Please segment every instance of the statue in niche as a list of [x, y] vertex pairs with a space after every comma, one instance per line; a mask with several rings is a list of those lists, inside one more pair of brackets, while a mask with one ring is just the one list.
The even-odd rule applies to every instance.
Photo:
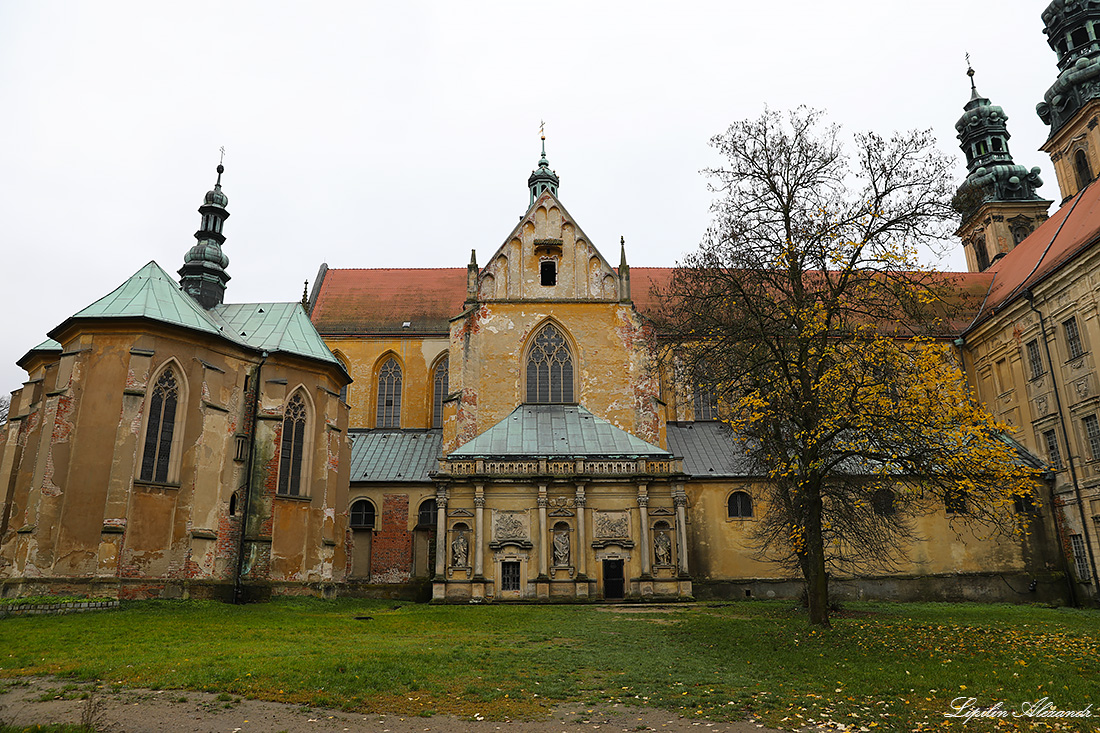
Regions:
[[553, 555], [554, 565], [560, 567], [570, 565], [570, 543], [568, 530], [559, 530], [554, 533], [553, 544]]
[[453, 539], [451, 548], [452, 554], [452, 567], [466, 567], [468, 564], [468, 542], [465, 531], [460, 530]]
[[655, 563], [658, 565], [672, 565], [672, 549], [671, 540], [667, 531], [658, 531], [654, 538], [654, 545]]

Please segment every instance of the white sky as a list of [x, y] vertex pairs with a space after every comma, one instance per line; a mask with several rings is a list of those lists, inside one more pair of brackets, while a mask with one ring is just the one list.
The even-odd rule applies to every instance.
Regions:
[[[198, 228], [197, 206], [214, 182], [219, 146], [227, 147], [223, 187], [230, 200], [225, 251], [230, 259], [227, 302], [297, 300], [323, 260], [333, 267], [462, 267], [475, 247], [483, 265], [528, 205], [526, 179], [538, 161], [538, 121], [546, 119], [547, 155], [561, 179], [560, 198], [597, 247], [615, 263], [621, 234], [632, 266], [669, 266], [697, 245], [708, 222], [711, 196], [699, 169], [719, 163], [707, 141], [734, 121], [803, 104], [821, 108], [849, 131], [933, 128], [941, 148], [959, 157], [954, 125], [969, 94], [963, 53], [971, 53], [979, 90], [1007, 111], [1016, 163], [1043, 168], [1045, 198], [1059, 199], [1050, 160], [1036, 150], [1048, 132], [1033, 110], [1056, 76], [1056, 57], [1045, 43], [1040, 16], [1046, 0], [858, 0], [758, 2], [270, 2], [0, 2], [0, 193], [6, 304], [0, 353], [0, 391], [15, 390], [26, 376], [14, 362], [71, 314], [106, 294], [152, 258], [174, 275]], [[942, 268], [966, 269], [958, 251]]]

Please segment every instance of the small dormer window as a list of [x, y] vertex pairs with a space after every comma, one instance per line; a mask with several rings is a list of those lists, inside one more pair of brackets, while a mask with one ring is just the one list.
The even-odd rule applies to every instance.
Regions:
[[541, 286], [556, 286], [556, 262], [552, 260], [545, 260], [540, 263]]

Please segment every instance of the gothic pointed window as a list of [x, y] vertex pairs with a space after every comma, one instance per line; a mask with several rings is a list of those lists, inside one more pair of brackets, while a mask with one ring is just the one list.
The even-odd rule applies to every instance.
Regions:
[[564, 336], [560, 330], [552, 324], [547, 324], [536, 335], [527, 357], [526, 372], [526, 402], [538, 404], [566, 404], [574, 402], [573, 368], [572, 357]]
[[304, 452], [306, 425], [306, 406], [301, 394], [295, 394], [287, 404], [284, 413], [281, 441], [281, 450], [278, 489], [279, 494], [297, 496], [302, 494], [302, 468]]
[[441, 428], [443, 415], [443, 401], [448, 393], [449, 371], [449, 357], [445, 357], [437, 363], [433, 375], [433, 405], [432, 428]]
[[168, 368], [163, 371], [156, 381], [149, 399], [147, 423], [140, 479], [144, 481], [168, 482], [173, 440], [176, 427], [176, 417], [179, 395], [179, 387], [172, 369]]
[[392, 357], [385, 362], [380, 371], [378, 379], [378, 392], [376, 428], [400, 428], [400, 418], [402, 383], [402, 376], [401, 369], [396, 360]]

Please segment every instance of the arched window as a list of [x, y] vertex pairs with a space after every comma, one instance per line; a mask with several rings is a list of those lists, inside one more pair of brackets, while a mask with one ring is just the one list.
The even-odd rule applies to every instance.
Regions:
[[973, 247], [975, 252], [975, 256], [979, 271], [983, 271], [989, 267], [990, 262], [984, 240], [984, 236], [976, 236], [973, 240]]
[[281, 441], [281, 452], [278, 487], [278, 493], [293, 496], [301, 495], [302, 471], [306, 425], [306, 409], [305, 402], [300, 394], [295, 394], [287, 404], [284, 413]]
[[366, 499], [358, 499], [351, 505], [350, 514], [350, 528], [354, 530], [370, 530], [375, 528], [375, 520], [376, 516], [375, 507], [371, 501]]
[[752, 500], [748, 493], [741, 491], [736, 491], [729, 496], [727, 508], [729, 518], [748, 518], [753, 517]]
[[718, 419], [716, 401], [712, 392], [706, 385], [697, 385], [695, 390], [694, 401], [694, 420], [699, 421], [714, 420]]
[[170, 367], [163, 371], [157, 379], [149, 400], [147, 423], [140, 479], [144, 481], [168, 482], [170, 464], [179, 395], [179, 387], [173, 371]]
[[378, 378], [378, 398], [376, 428], [400, 428], [400, 415], [402, 380], [401, 369], [396, 360], [391, 357], [383, 365]]
[[419, 529], [434, 529], [437, 524], [437, 514], [438, 506], [435, 498], [430, 498], [425, 500], [419, 505], [417, 527]]
[[874, 491], [871, 498], [871, 503], [874, 513], [881, 516], [889, 516], [894, 514], [896, 510], [895, 505], [895, 494], [891, 489], [881, 488]]
[[443, 415], [443, 401], [448, 393], [449, 371], [449, 361], [448, 357], [443, 357], [437, 364], [434, 370], [433, 377], [433, 405], [432, 428], [441, 428]]
[[1076, 153], [1074, 158], [1079, 187], [1081, 189], [1085, 188], [1092, 180], [1091, 168], [1085, 151], [1079, 149]]
[[573, 376], [573, 363], [564, 335], [554, 324], [547, 324], [536, 335], [528, 355], [526, 368], [527, 388], [527, 402], [538, 404], [562, 404], [574, 402]]
[[[351, 370], [346, 360], [343, 355], [337, 352], [334, 355], [344, 369], [345, 372], [349, 375], [351, 374]], [[340, 388], [339, 399], [344, 402], [347, 403], [348, 389], [349, 385], [345, 384]]]

